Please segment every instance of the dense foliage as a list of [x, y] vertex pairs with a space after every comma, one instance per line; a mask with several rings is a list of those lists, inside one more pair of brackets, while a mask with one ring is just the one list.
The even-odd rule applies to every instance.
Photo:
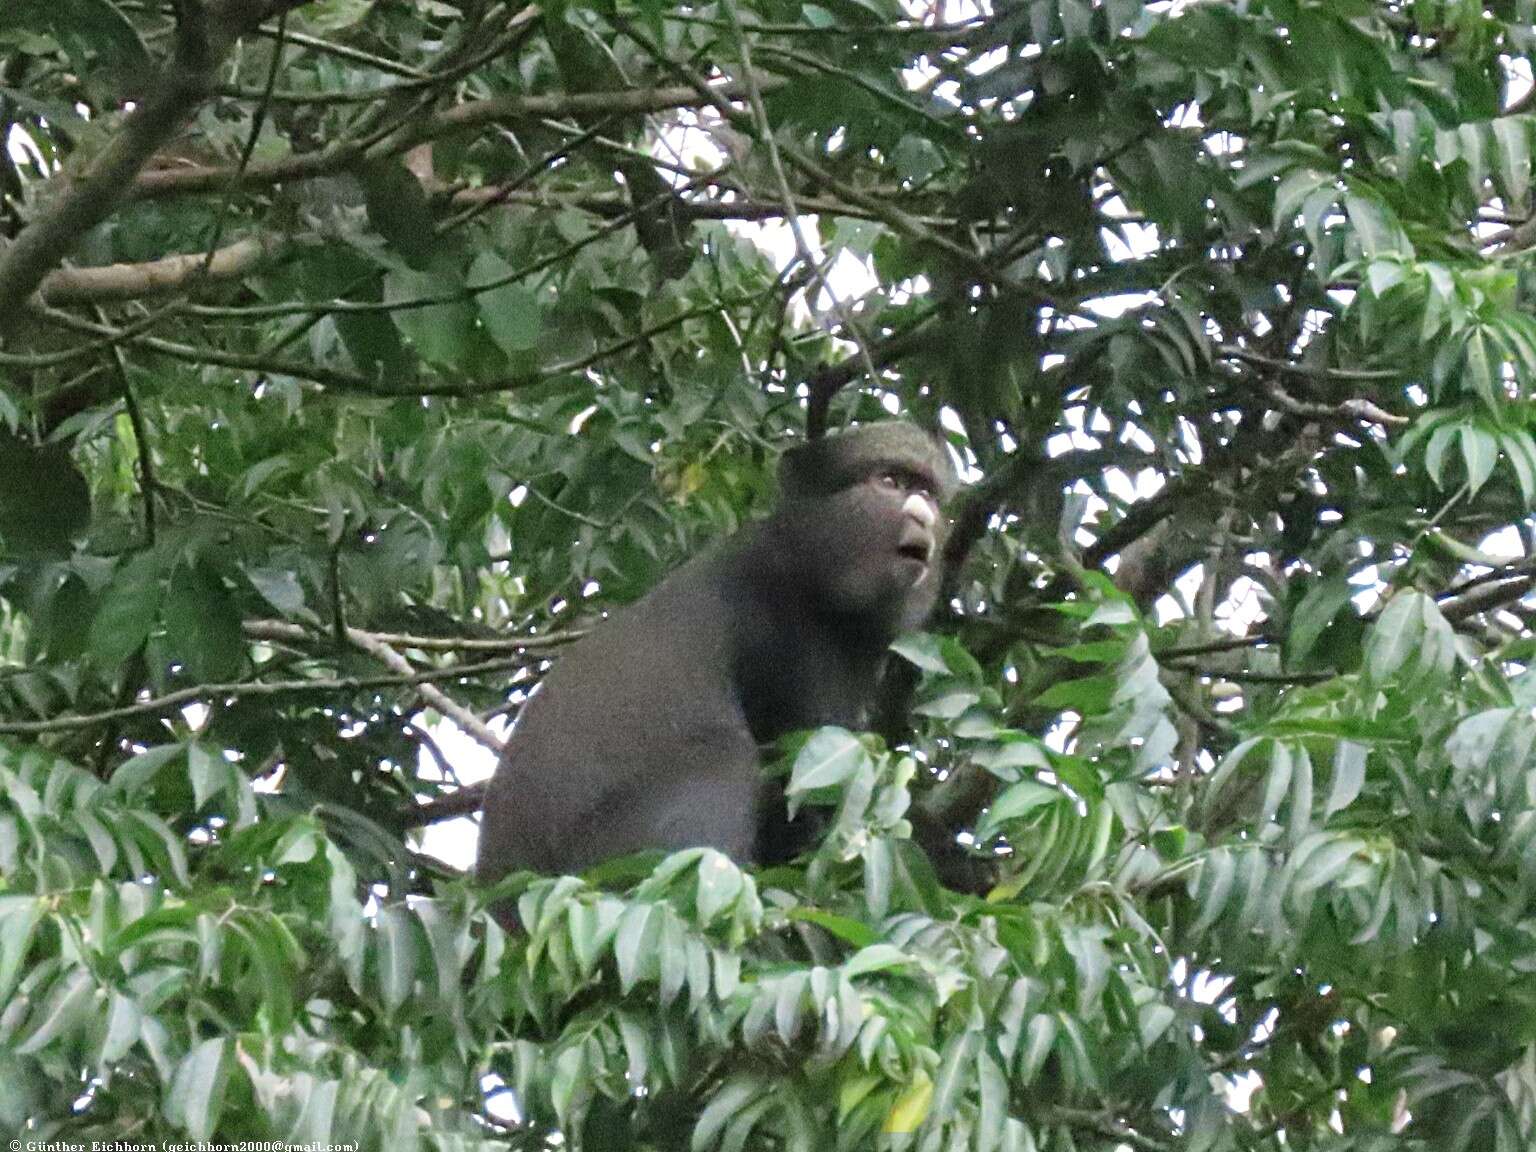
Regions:
[[[888, 0], [519, 5], [501, 0], [6, 0], [0, 8], [0, 796], [0, 1124], [33, 1137], [351, 1140], [368, 1149], [849, 1149], [1230, 1152], [1531, 1149], [1536, 1125], [1536, 451], [1531, 0], [1248, 0], [1240, 3], [1020, 0], [919, 10]], [[818, 731], [783, 749], [791, 797], [833, 817], [814, 856], [754, 875], [705, 850], [509, 884], [528, 934], [509, 938], [484, 913], [486, 894], [421, 850], [421, 828], [473, 808], [443, 750], [453, 725], [488, 746], [568, 636], [770, 501], [774, 442], [892, 411], [945, 429], [969, 479], [956, 505], [947, 606], [928, 634], [905, 640], [879, 735]]]

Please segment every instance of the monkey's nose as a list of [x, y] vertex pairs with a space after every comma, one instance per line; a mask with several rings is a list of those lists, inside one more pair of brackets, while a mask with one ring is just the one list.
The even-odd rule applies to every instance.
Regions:
[[903, 513], [914, 520], [926, 529], [931, 529], [937, 521], [937, 513], [929, 500], [922, 495], [914, 493], [908, 496], [903, 505]]

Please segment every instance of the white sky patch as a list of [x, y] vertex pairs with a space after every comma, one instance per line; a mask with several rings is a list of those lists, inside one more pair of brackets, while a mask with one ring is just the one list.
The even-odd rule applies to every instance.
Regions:
[[1536, 82], [1533, 78], [1532, 64], [1529, 58], [1514, 58], [1506, 56], [1500, 58], [1508, 81], [1507, 100], [1509, 105], [1517, 104], [1528, 96]]
[[31, 136], [18, 125], [12, 125], [6, 139], [6, 144], [8, 155], [23, 177], [32, 169], [47, 170], [48, 166], [45, 159]]
[[[420, 715], [412, 721], [425, 726], [448, 762], [452, 765], [461, 785], [469, 785], [488, 779], [495, 768], [496, 758], [493, 752], [466, 734], [449, 720], [440, 718], [428, 727]], [[478, 840], [479, 825], [475, 818], [466, 816], [436, 823], [424, 829], [420, 844], [420, 850], [452, 867], [467, 871], [473, 867]], [[424, 780], [444, 780], [438, 761], [424, 748], [418, 755], [417, 776]], [[498, 737], [505, 739], [510, 724], [499, 718], [491, 722], [492, 729]]]
[[1517, 560], [1526, 556], [1526, 545], [1521, 533], [1521, 525], [1508, 525], [1484, 537], [1477, 546], [1479, 551], [1493, 557], [1508, 560]]
[[1214, 613], [1216, 622], [1223, 630], [1239, 636], [1247, 635], [1264, 617], [1264, 609], [1261, 586], [1249, 577], [1241, 576], [1234, 581], [1227, 599], [1217, 606]]

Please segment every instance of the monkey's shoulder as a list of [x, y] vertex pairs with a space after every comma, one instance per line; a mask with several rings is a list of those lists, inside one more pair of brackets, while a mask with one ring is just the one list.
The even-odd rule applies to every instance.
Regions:
[[588, 634], [560, 655], [544, 683], [550, 690], [577, 690], [588, 694], [649, 696], [662, 691], [677, 691], [680, 681], [696, 682], [708, 676], [723, 677], [730, 666], [729, 643], [730, 597], [722, 571], [724, 563], [720, 553], [709, 553], [692, 559], [668, 575], [646, 595], [592, 625]]

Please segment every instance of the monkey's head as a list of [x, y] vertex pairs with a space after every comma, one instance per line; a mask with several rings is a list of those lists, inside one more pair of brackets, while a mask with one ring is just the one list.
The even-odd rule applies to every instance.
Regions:
[[943, 446], [915, 425], [894, 421], [866, 426], [787, 450], [779, 465], [781, 500], [772, 522], [790, 554], [784, 558], [791, 576], [817, 598], [819, 607], [834, 615], [853, 619], [886, 638], [919, 624], [933, 607], [940, 582], [939, 570], [947, 526], [941, 509], [956, 481]]

